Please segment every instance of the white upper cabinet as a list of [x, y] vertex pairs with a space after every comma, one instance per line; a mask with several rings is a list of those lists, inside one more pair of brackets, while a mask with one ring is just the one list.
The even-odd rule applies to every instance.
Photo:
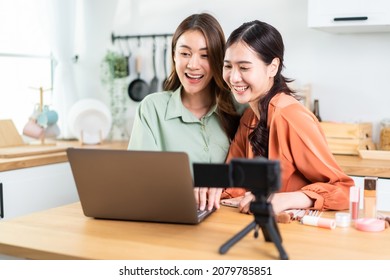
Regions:
[[308, 0], [308, 26], [311, 28], [315, 28], [330, 32], [340, 33], [373, 32], [390, 32], [390, 0]]

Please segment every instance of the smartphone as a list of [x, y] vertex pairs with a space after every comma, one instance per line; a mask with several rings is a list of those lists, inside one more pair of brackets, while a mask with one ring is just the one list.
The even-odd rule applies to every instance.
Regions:
[[238, 208], [240, 202], [244, 197], [245, 196], [240, 196], [238, 197], [226, 199], [221, 199], [220, 204], [221, 202], [221, 205], [237, 208]]

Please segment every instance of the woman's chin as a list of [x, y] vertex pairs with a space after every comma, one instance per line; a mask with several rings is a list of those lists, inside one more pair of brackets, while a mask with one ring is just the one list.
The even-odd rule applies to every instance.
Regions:
[[240, 94], [234, 93], [234, 97], [238, 103], [242, 104], [246, 104], [250, 101], [249, 100], [244, 94]]

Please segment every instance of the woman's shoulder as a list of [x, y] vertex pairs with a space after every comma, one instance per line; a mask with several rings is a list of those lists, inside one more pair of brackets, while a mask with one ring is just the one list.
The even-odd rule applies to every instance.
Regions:
[[274, 114], [286, 115], [298, 115], [302, 113], [304, 114], [311, 113], [295, 96], [284, 94], [286, 93], [280, 93], [276, 95], [271, 99], [270, 104], [269, 113], [270, 113], [274, 112]]
[[170, 99], [172, 95], [172, 92], [170, 91], [164, 91], [160, 92], [157, 92], [146, 95], [139, 105], [144, 108], [151, 107], [166, 107], [168, 102]]
[[277, 120], [282, 120], [289, 123], [294, 123], [295, 127], [298, 123], [299, 124], [304, 126], [308, 124], [307, 120], [315, 120], [315, 118], [311, 111], [307, 108], [298, 100], [293, 96], [281, 93], [271, 99], [270, 106], [268, 112], [270, 119]]
[[288, 107], [292, 105], [297, 105], [301, 104], [294, 96], [283, 93], [279, 93], [272, 98], [270, 102], [270, 105], [276, 108], [284, 108]]
[[164, 100], [169, 100], [172, 95], [172, 92], [170, 91], [160, 91], [162, 92], [157, 92], [151, 93], [145, 96], [141, 103], [149, 103], [158, 102]]

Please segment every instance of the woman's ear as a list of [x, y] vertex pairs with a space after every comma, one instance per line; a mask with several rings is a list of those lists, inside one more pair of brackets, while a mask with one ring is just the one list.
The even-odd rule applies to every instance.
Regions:
[[276, 73], [277, 74], [279, 67], [280, 63], [280, 59], [276, 57], [272, 60], [272, 61], [268, 66], [269, 76], [271, 77], [275, 77]]

